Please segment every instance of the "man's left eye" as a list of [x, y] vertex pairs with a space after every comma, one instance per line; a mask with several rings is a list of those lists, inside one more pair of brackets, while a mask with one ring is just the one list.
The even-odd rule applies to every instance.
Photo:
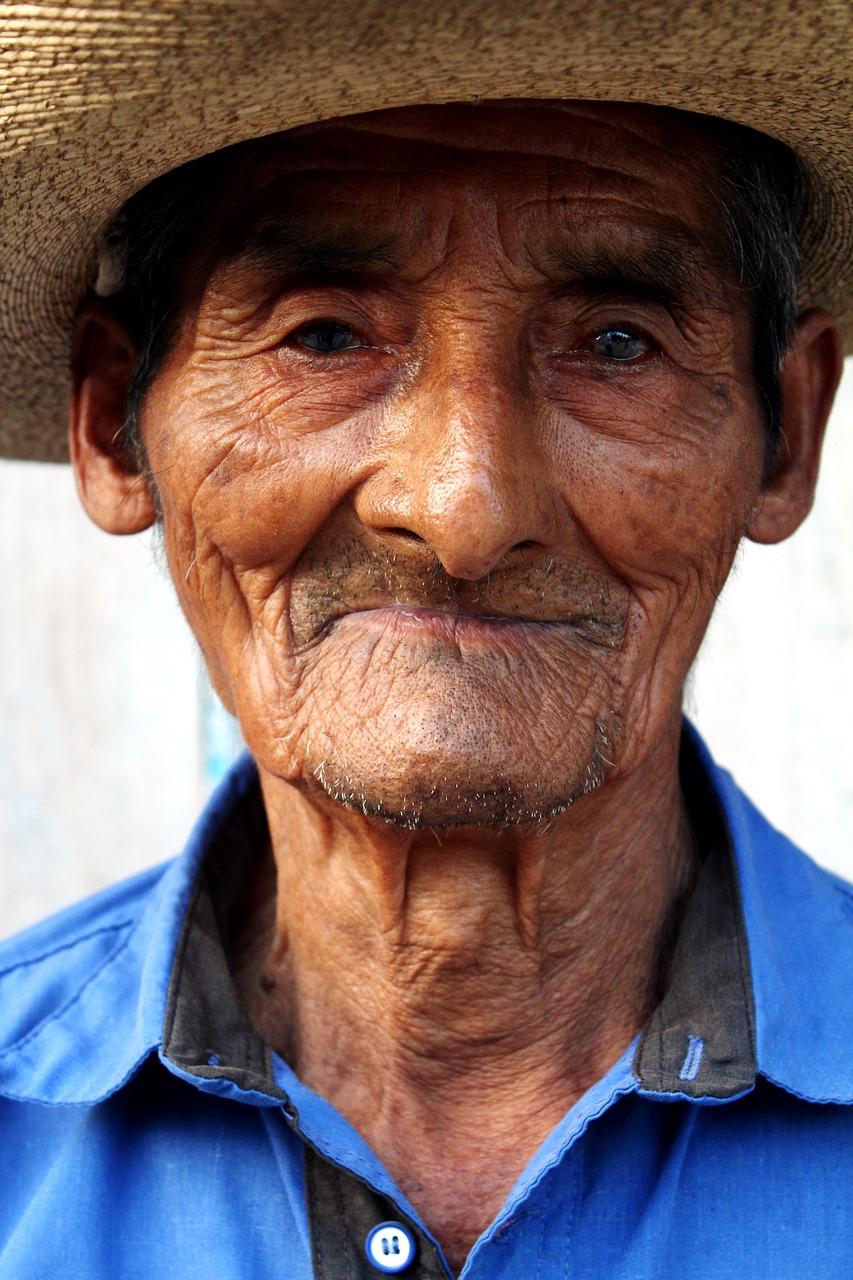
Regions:
[[616, 327], [610, 327], [596, 334], [585, 342], [582, 349], [606, 360], [625, 363], [635, 361], [654, 348], [650, 340], [641, 334]]
[[362, 347], [364, 345], [354, 330], [345, 324], [329, 320], [319, 320], [302, 325], [291, 334], [291, 341], [296, 345], [315, 354], [334, 354], [341, 351]]

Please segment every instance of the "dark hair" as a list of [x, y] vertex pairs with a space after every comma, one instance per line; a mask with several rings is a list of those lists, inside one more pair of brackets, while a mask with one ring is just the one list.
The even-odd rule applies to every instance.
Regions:
[[140, 355], [128, 392], [125, 416], [125, 445], [140, 467], [145, 466], [145, 453], [141, 437], [140, 416], [146, 394], [175, 343], [182, 302], [191, 288], [185, 270], [187, 262], [194, 262], [198, 273], [196, 247], [202, 240], [201, 234], [214, 208], [224, 166], [227, 167], [227, 152], [238, 148], [229, 148], [186, 164], [163, 175], [140, 190], [125, 205], [106, 233], [105, 244], [108, 254], [119, 259], [122, 278], [120, 290], [109, 298], [111, 305], [137, 343]]
[[[795, 223], [795, 203], [804, 181], [796, 156], [785, 145], [741, 125], [698, 115], [692, 117], [699, 130], [715, 144], [719, 155], [717, 198], [721, 229], [742, 289], [748, 294], [753, 325], [753, 377], [764, 409], [768, 432], [767, 464], [772, 464], [781, 432], [780, 368], [795, 320], [800, 253]], [[241, 144], [188, 163], [155, 180], [130, 199], [108, 232], [107, 240], [124, 259], [123, 284], [111, 301], [140, 346], [139, 362], [129, 390], [126, 417], [126, 445], [141, 466], [145, 463], [140, 433], [140, 412], [145, 395], [175, 341], [180, 302], [186, 298], [187, 284], [182, 265], [192, 260], [199, 233], [215, 206], [230, 154], [244, 150], [247, 144]]]
[[767, 464], [773, 462], [781, 435], [782, 402], [780, 380], [781, 367], [797, 315], [797, 301], [801, 256], [796, 224], [798, 207], [806, 200], [806, 176], [794, 153], [784, 144], [743, 126], [698, 115], [693, 118], [718, 147], [721, 226], [743, 290], [749, 294], [753, 331], [752, 361], [754, 382], [764, 408], [768, 431]]

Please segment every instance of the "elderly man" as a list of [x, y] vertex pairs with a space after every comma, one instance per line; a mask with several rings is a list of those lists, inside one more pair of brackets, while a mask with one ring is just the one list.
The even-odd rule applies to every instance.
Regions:
[[773, 543], [793, 533], [811, 506], [823, 430], [841, 366], [839, 329], [823, 307], [796, 307], [798, 162], [789, 150], [738, 125], [658, 107], [539, 99], [423, 106], [411, 105], [313, 121], [174, 167], [115, 212], [74, 328], [71, 450], [84, 507], [103, 529], [126, 535], [159, 521], [171, 575], [215, 686], [250, 747], [203, 817], [183, 857], [8, 943], [2, 957], [1, 1125], [10, 1165], [1, 1212], [0, 1276], [444, 1277], [842, 1277], [850, 1274], [852, 893], [810, 863], [762, 820], [681, 721], [681, 690], [742, 536]]

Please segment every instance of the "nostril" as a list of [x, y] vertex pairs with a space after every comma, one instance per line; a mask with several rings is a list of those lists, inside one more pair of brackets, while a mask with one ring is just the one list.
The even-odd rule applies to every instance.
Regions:
[[391, 527], [386, 530], [387, 534], [415, 542], [421, 543], [425, 540], [422, 537], [413, 531], [402, 527]]

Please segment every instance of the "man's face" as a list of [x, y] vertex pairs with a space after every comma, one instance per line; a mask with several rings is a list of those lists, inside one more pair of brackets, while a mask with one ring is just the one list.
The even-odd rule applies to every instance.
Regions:
[[766, 431], [751, 378], [752, 328], [719, 232], [711, 149], [682, 117], [642, 108], [507, 105], [382, 113], [276, 137], [246, 148], [223, 179], [221, 202], [203, 249], [214, 265], [143, 408], [142, 435], [160, 497], [167, 555], [183, 607], [204, 651], [215, 684], [265, 771], [393, 821], [434, 826], [530, 821], [555, 814], [609, 775], [624, 775], [649, 757], [678, 712], [681, 687], [759, 492]]

